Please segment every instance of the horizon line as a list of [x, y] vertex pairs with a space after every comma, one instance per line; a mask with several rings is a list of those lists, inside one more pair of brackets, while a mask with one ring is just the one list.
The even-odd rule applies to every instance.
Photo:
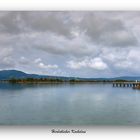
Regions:
[[115, 78], [128, 77], [140, 77], [140, 76], [131, 76], [133, 75], [129, 76], [128, 75], [126, 76], [122, 75], [124, 76], [109, 77], [81, 77], [77, 76], [79, 77], [75, 76], [66, 76], [52, 75], [48, 75], [42, 74], [32, 73], [24, 72], [23, 70], [13, 69], [0, 69], [0, 71], [17, 71], [22, 72], [26, 74], [30, 74], [42, 76], [47, 76], [58, 77], [62, 77], [71, 78], [69, 77], [73, 78], [77, 78], [90, 79], [103, 79], [101, 78], [110, 79]]

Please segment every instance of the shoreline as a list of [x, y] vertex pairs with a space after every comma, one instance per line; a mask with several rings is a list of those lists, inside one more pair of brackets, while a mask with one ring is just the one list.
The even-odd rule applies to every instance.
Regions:
[[113, 82], [112, 81], [108, 82], [98, 81], [78, 81], [74, 82], [66, 81], [57, 82], [53, 81], [54, 82], [48, 81], [43, 81], [45, 82], [41, 81], [31, 81], [33, 82], [29, 81], [24, 82], [20, 81], [16, 82], [4, 81], [0, 81], [0, 85], [1, 83], [12, 84], [84, 84], [88, 83], [95, 84], [112, 84]]

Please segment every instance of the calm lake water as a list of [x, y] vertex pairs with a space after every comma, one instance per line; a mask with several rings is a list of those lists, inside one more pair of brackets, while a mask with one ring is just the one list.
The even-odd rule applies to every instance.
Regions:
[[18, 85], [4, 84], [0, 84], [0, 124], [9, 125], [13, 124], [18, 125], [33, 125], [31, 124], [40, 125], [140, 125], [140, 90], [134, 90], [131, 88], [115, 88], [110, 84], [69, 84], [47, 85]]

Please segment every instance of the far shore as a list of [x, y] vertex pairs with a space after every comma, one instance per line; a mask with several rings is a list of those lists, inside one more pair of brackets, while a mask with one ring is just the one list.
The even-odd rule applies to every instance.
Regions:
[[19, 79], [11, 78], [13, 79], [5, 80], [0, 80], [0, 83], [4, 83], [19, 84], [66, 84], [64, 83], [77, 84], [92, 83], [101, 83], [105, 84], [106, 83], [121, 82], [128, 82], [130, 81], [124, 80], [87, 80], [73, 79], [67, 80], [59, 79], [55, 79], [43, 78], [45, 79], [41, 78], [39, 79], [29, 78], [23, 79]]

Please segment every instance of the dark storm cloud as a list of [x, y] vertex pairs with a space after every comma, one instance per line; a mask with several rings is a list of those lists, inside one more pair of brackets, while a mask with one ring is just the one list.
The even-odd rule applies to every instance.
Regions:
[[96, 43], [101, 45], [112, 46], [122, 46], [120, 47], [127, 46], [133, 46], [137, 45], [137, 40], [131, 31], [125, 27], [124, 23], [119, 19], [110, 19], [106, 14], [106, 17], [98, 16], [94, 13], [91, 12], [84, 15], [82, 20], [81, 21], [80, 26], [81, 30], [84, 30], [86, 34], [90, 37], [92, 41]]
[[20, 18], [20, 14], [17, 12], [6, 12], [4, 13], [5, 12], [1, 13], [0, 20], [0, 33], [2, 33], [15, 34], [20, 33], [21, 30], [21, 33], [23, 29], [21, 28], [20, 27], [21, 23], [22, 25]]
[[83, 13], [71, 12], [7, 12], [0, 15], [0, 32], [14, 34], [33, 32], [49, 32], [67, 37], [71, 37], [72, 36], [72, 32], [75, 30], [80, 33], [84, 33], [89, 37], [90, 37], [92, 42], [95, 43], [103, 45], [116, 46], [130, 46], [137, 45], [137, 40], [131, 31], [125, 27], [124, 23], [120, 19], [108, 18], [108, 16], [104, 17], [102, 16], [98, 16], [97, 12], [87, 12]]
[[47, 31], [55, 33], [59, 35], [70, 36], [70, 32], [71, 26], [70, 22], [66, 21], [68, 20], [67, 14], [65, 17], [65, 13], [61, 12], [5, 12], [7, 13], [2, 13], [0, 17], [0, 32], [15, 34], [21, 33], [36, 32], [47, 32]]
[[45, 32], [47, 31], [55, 33], [59, 35], [68, 36], [70, 36], [71, 24], [71, 23], [66, 20], [69, 20], [67, 16], [68, 15], [64, 15], [66, 14], [62, 12], [29, 12], [27, 13], [21, 14], [21, 18], [26, 22], [26, 27], [27, 27], [34, 31]]

